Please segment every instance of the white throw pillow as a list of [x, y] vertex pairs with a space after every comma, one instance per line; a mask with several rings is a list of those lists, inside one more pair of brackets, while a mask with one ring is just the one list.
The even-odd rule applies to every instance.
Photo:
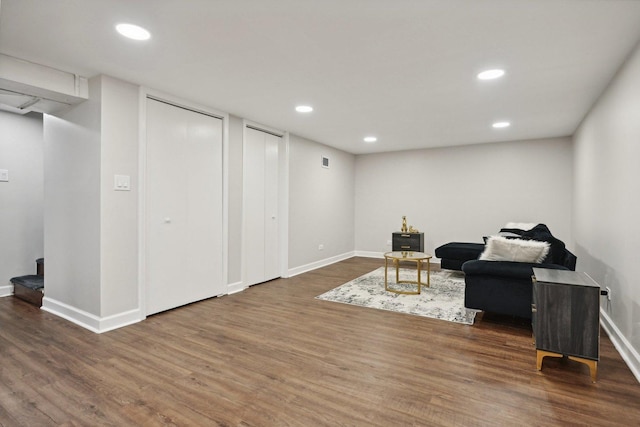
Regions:
[[549, 252], [550, 246], [548, 242], [518, 239], [509, 239], [499, 236], [490, 236], [487, 240], [484, 250], [479, 258], [480, 260], [497, 261], [509, 261], [533, 263], [540, 263], [545, 259]]

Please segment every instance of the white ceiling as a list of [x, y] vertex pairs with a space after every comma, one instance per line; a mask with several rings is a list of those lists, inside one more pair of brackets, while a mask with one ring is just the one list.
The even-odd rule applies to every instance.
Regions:
[[[640, 1], [630, 0], [138, 0], [0, 0], [0, 52], [88, 77], [105, 74], [166, 92], [353, 153], [377, 152], [571, 135], [640, 38]], [[128, 22], [146, 27], [153, 34], [149, 42], [135, 42], [123, 38], [114, 31], [115, 23]], [[474, 77], [480, 70], [497, 67], [505, 68], [507, 75], [498, 81], [480, 82]], [[316, 110], [306, 116], [293, 111], [296, 104], [311, 104]], [[513, 125], [506, 129], [492, 129], [492, 121], [509, 120]], [[361, 139], [369, 134], [379, 137], [377, 143], [367, 144]]]

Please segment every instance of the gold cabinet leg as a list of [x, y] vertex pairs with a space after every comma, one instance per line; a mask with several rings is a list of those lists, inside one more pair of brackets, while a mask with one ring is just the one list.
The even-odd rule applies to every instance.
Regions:
[[542, 360], [544, 356], [538, 351], [537, 353], [536, 362], [536, 367], [538, 371], [541, 371], [542, 367]]
[[537, 350], [537, 369], [538, 371], [542, 370], [542, 366], [543, 358], [547, 356], [554, 357], [563, 357], [562, 354], [555, 353], [543, 350]]
[[568, 358], [575, 361], [586, 364], [589, 368], [592, 381], [594, 383], [596, 382], [597, 374], [597, 361], [593, 360], [587, 359], [571, 356], [568, 357]]
[[590, 369], [591, 378], [593, 383], [595, 383], [597, 378], [597, 362], [595, 361], [590, 361], [590, 363], [588, 363], [588, 365]]
[[[579, 362], [585, 364], [589, 367], [591, 379], [594, 384], [596, 382], [597, 374], [597, 361], [573, 356], [568, 356], [568, 359]], [[563, 357], [562, 354], [555, 353], [543, 350], [537, 350], [537, 370], [541, 371], [543, 358], [547, 356], [554, 357]]]

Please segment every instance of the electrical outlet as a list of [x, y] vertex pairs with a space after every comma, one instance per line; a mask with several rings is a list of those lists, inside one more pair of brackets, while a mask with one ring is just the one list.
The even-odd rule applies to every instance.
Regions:
[[611, 302], [612, 296], [611, 288], [609, 287], [604, 288], [606, 289], [607, 293], [607, 300]]
[[391, 246], [392, 245], [392, 241], [391, 240], [387, 240], [387, 246]]
[[318, 250], [322, 251], [324, 249], [324, 245], [323, 244], [319, 244], [318, 249]]

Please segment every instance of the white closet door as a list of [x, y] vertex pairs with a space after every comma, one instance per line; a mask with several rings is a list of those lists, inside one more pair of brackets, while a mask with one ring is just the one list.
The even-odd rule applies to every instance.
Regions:
[[244, 153], [245, 229], [244, 237], [245, 265], [245, 281], [249, 286], [279, 277], [279, 240], [278, 223], [279, 219], [278, 204], [278, 156], [281, 137], [247, 127], [245, 134]]
[[278, 222], [279, 218], [278, 205], [279, 200], [278, 193], [278, 181], [279, 173], [278, 164], [279, 146], [281, 141], [281, 137], [265, 133], [265, 169], [264, 182], [265, 204], [265, 222], [264, 253], [265, 257], [264, 264], [264, 280], [270, 280], [280, 276], [279, 267], [279, 231]]
[[222, 120], [161, 102], [147, 99], [146, 196], [146, 314], [152, 314], [224, 293], [222, 275]]

